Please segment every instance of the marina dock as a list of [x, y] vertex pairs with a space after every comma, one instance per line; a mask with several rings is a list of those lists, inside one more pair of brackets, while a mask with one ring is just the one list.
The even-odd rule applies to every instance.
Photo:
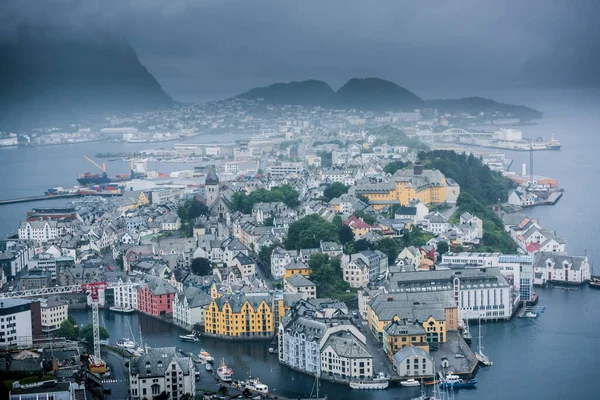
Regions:
[[95, 193], [87, 192], [85, 193], [69, 193], [53, 195], [51, 196], [47, 195], [26, 197], [11, 199], [0, 200], [0, 205], [15, 204], [19, 203], [34, 202], [38, 201], [58, 199], [79, 198], [83, 197], [92, 196], [109, 197], [122, 196], [122, 193], [100, 193], [102, 192]]

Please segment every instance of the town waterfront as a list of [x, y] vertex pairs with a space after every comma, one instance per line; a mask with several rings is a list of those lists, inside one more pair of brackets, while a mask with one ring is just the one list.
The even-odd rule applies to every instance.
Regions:
[[[600, 335], [600, 292], [583, 287], [576, 291], [549, 289], [539, 289], [542, 304], [547, 306], [547, 310], [536, 319], [518, 318], [506, 323], [490, 323], [482, 326], [485, 351], [494, 364], [491, 368], [479, 368], [477, 388], [458, 391], [455, 397], [459, 399], [547, 399], [598, 398], [593, 372]], [[151, 347], [175, 346], [186, 352], [198, 353], [204, 347], [218, 362], [223, 356], [228, 366], [234, 369], [234, 379], [245, 379], [251, 374], [260, 378], [275, 394], [293, 398], [298, 396], [310, 394], [315, 379], [279, 365], [276, 355], [268, 353], [269, 341], [250, 342], [226, 341], [202, 337], [199, 343], [182, 342], [177, 336], [185, 331], [165, 322], [142, 314], [125, 315], [103, 311], [101, 315], [101, 323], [111, 334], [110, 342], [114, 343], [123, 337], [131, 338], [126, 320], [130, 324], [137, 341], [141, 329], [143, 341]], [[384, 391], [353, 391], [347, 386], [321, 381], [320, 392], [332, 400], [353, 399], [389, 399], [407, 400], [419, 396], [419, 388], [392, 387]], [[76, 310], [71, 313], [79, 323], [88, 324], [91, 320], [91, 311]], [[114, 399], [121, 392], [125, 397], [126, 383], [107, 384], [115, 393]], [[110, 357], [108, 362], [117, 363], [116, 357]], [[472, 325], [472, 331], [475, 337], [478, 329]], [[113, 365], [116, 371], [125, 370]], [[120, 380], [126, 377], [115, 376]], [[558, 382], [570, 382], [564, 385]], [[201, 369], [201, 374], [207, 373]]]
[[[457, 399], [545, 399], [598, 398], [598, 390], [595, 384], [595, 354], [600, 345], [600, 293], [583, 287], [576, 291], [548, 289], [539, 290], [541, 305], [547, 306], [547, 311], [536, 319], [516, 319], [510, 322], [483, 325], [485, 351], [494, 363], [492, 367], [479, 370], [477, 389], [457, 393]], [[558, 235], [566, 239], [568, 252], [576, 256], [587, 252], [593, 265], [600, 255], [597, 239], [600, 229], [595, 223], [599, 215], [596, 203], [600, 190], [595, 181], [599, 171], [600, 117], [597, 111], [600, 103], [598, 91], [538, 91], [490, 95], [498, 100], [527, 104], [546, 113], [540, 125], [523, 127], [524, 135], [531, 137], [556, 135], [564, 147], [561, 151], [536, 152], [534, 164], [536, 174], [557, 178], [566, 193], [556, 206], [540, 207], [527, 210], [528, 215], [539, 218], [544, 228], [556, 230]], [[124, 318], [130, 319], [135, 335], [140, 325], [145, 343], [153, 347], [175, 345], [187, 351], [197, 352], [202, 345], [218, 359], [223, 356], [235, 372], [235, 378], [244, 378], [251, 372], [265, 381], [274, 392], [289, 396], [310, 393], [313, 379], [280, 366], [276, 356], [268, 354], [268, 342], [230, 342], [203, 338], [200, 344], [183, 343], [176, 337], [180, 333], [177, 328], [149, 317], [137, 315], [122, 316], [104, 312], [103, 323], [111, 333], [111, 341], [130, 336], [125, 327]], [[0, 150], [0, 168], [3, 186], [0, 198], [11, 198], [27, 195], [36, 195], [53, 186], [73, 186], [78, 173], [94, 170], [80, 154], [92, 156], [97, 152], [127, 151], [158, 147], [170, 147], [173, 143], [127, 145], [107, 142], [97, 142], [78, 145], [4, 149]], [[321, 390], [332, 399], [358, 398], [407, 399], [418, 396], [418, 390], [406, 388], [375, 392], [353, 392], [343, 386], [322, 382]], [[18, 223], [30, 207], [57, 205], [59, 201], [19, 204], [0, 207], [0, 236], [16, 231]], [[513, 170], [520, 171], [521, 162], [529, 163], [528, 153], [507, 152], [507, 156], [514, 159]], [[108, 163], [109, 174], [121, 173], [127, 168], [125, 164]], [[166, 163], [159, 166], [162, 172], [190, 168]], [[89, 313], [75, 310], [74, 315], [78, 322], [86, 323]], [[198, 137], [191, 140], [197, 142], [219, 139]], [[236, 140], [235, 136], [221, 136], [226, 141]]]

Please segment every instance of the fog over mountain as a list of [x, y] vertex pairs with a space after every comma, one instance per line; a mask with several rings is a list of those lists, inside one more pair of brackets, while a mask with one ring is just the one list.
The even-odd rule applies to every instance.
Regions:
[[600, 86], [600, 28], [594, 19], [600, 9], [600, 2], [594, 0], [512, 1], [447, 0], [443, 1], [347, 0], [285, 2], [273, 0], [245, 1], [174, 0], [167, 2], [160, 0], [35, 0], [26, 2], [6, 1], [0, 5], [0, 42], [15, 42], [19, 25], [59, 28], [71, 36], [81, 33], [107, 32], [128, 42], [135, 50], [141, 61], [174, 99], [182, 100], [227, 98], [256, 87], [274, 83], [314, 79], [326, 81], [336, 90], [353, 77], [381, 77], [418, 92], [434, 89], [475, 89], [534, 86]]

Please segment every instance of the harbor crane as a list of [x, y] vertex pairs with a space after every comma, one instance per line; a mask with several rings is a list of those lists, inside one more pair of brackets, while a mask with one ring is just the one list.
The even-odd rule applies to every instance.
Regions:
[[0, 293], [0, 299], [5, 298], [23, 298], [52, 295], [61, 294], [65, 294], [88, 293], [91, 299], [92, 313], [93, 339], [93, 355], [90, 356], [90, 361], [89, 368], [90, 372], [103, 373], [107, 371], [106, 364], [101, 357], [101, 352], [99, 328], [100, 327], [99, 318], [99, 295], [101, 290], [112, 289], [117, 287], [140, 286], [136, 283], [122, 283], [93, 282], [76, 285], [60, 286], [28, 290], [16, 291], [4, 293]]
[[104, 161], [101, 166], [89, 157], [85, 155], [82, 155], [83, 157], [91, 163], [98, 168], [103, 172], [103, 176], [107, 177], [106, 168], [106, 164]]

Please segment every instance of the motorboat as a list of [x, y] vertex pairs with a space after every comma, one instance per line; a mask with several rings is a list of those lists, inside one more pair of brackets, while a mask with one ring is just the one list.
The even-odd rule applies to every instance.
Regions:
[[538, 316], [538, 314], [534, 312], [530, 311], [527, 311], [524, 315], [524, 317], [529, 318], [537, 318]]
[[138, 347], [136, 343], [130, 339], [128, 338], [124, 338], [117, 341], [117, 347], [121, 348], [122, 349], [134, 349], [137, 347]]
[[206, 351], [203, 349], [201, 349], [199, 354], [199, 358], [203, 361], [209, 363], [210, 363], [214, 362], [214, 358]]
[[352, 381], [348, 384], [352, 389], [369, 390], [379, 390], [386, 389], [389, 385], [389, 381], [377, 382], [373, 380], [360, 380], [358, 381]]
[[182, 341], [193, 342], [198, 342], [199, 340], [197, 336], [193, 334], [189, 334], [187, 335], [179, 335], [179, 337]]
[[205, 370], [209, 372], [213, 372], [211, 371], [213, 370], [211, 364], [207, 363], [205, 365]]
[[131, 307], [127, 308], [118, 306], [113, 306], [108, 309], [111, 311], [121, 313], [131, 313], [135, 311], [135, 309]]
[[389, 378], [384, 373], [380, 372], [377, 377], [376, 377], [371, 380], [364, 380], [352, 381], [348, 384], [352, 389], [369, 390], [379, 390], [386, 389], [389, 385]]
[[228, 368], [225, 363], [223, 358], [220, 366], [217, 370], [217, 374], [221, 381], [226, 382], [231, 382], [232, 380], [232, 376], [233, 372], [232, 369]]
[[401, 381], [401, 386], [408, 387], [415, 387], [420, 386], [420, 382], [414, 379], [407, 379], [409, 380]]
[[259, 378], [254, 378], [250, 377], [245, 383], [247, 388], [253, 391], [255, 391], [264, 394], [268, 394], [268, 386], [260, 382]]
[[457, 375], [452, 374], [448, 374], [442, 382], [442, 387], [447, 388], [463, 388], [474, 387], [477, 383], [477, 379], [464, 379], [464, 380]]

